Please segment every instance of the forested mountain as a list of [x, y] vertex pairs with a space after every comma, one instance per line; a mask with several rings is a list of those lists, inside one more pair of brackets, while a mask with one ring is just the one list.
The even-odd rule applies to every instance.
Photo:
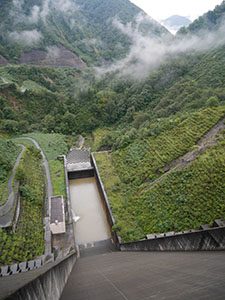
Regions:
[[201, 34], [203, 30], [204, 31], [213, 31], [217, 30], [221, 27], [224, 27], [225, 9], [225, 1], [224, 1], [219, 5], [217, 5], [213, 11], [208, 12], [202, 16], [201, 16], [187, 27], [188, 28], [181, 28], [179, 32], [179, 33], [184, 34], [190, 33], [191, 34]]
[[7, 60], [18, 63], [30, 63], [54, 66], [69, 66], [83, 68], [86, 64], [111, 61], [123, 57], [128, 51], [131, 44], [131, 39], [125, 34], [120, 31], [114, 23], [119, 22], [123, 24], [131, 23], [146, 35], [150, 35], [158, 38], [165, 34], [169, 35], [168, 31], [159, 24], [150, 18], [136, 6], [127, 0], [102, 0], [85, 1], [75, 0], [40, 0], [36, 1], [16, 0], [1, 0], [0, 5], [0, 63], [4, 64]]

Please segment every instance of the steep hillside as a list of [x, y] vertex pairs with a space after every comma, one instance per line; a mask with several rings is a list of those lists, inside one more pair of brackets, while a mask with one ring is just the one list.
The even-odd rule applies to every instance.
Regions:
[[218, 29], [222, 26], [224, 26], [225, 8], [225, 1], [222, 1], [221, 5], [217, 5], [213, 11], [208, 12], [202, 16], [201, 16], [187, 27], [187, 28], [182, 27], [178, 33], [179, 34], [201, 34], [203, 30], [204, 31], [214, 31]]
[[3, 0], [0, 4], [0, 45], [1, 64], [6, 63], [6, 59], [12, 62], [26, 63], [30, 63], [38, 65], [61, 66], [67, 66], [76, 67], [81, 69], [85, 67], [86, 63], [93, 63], [111, 61], [122, 57], [128, 52], [131, 40], [114, 25], [115, 20], [124, 24], [131, 22], [135, 26], [145, 34], [150, 34], [158, 38], [164, 34], [169, 34], [166, 29], [145, 15], [143, 11], [127, 0], [106, 0], [102, 1], [96, 0], [91, 1], [69, 0], [64, 1], [58, 0], [21, 1], [13, 0]]
[[215, 218], [225, 218], [224, 185], [224, 143], [225, 139], [224, 132], [225, 124], [219, 127], [215, 126], [225, 115], [225, 106], [203, 110], [189, 114], [177, 115], [173, 118], [160, 119], [153, 124], [122, 134], [118, 131], [117, 149], [110, 152], [100, 152], [95, 154], [98, 165], [116, 220], [115, 228], [124, 240], [128, 241], [140, 239], [149, 233], [186, 230], [192, 228], [196, 228], [205, 223], [212, 223]]

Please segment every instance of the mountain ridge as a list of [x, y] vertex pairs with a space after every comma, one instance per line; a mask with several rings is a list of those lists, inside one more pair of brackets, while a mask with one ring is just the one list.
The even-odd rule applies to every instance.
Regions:
[[131, 42], [130, 38], [113, 25], [114, 18], [125, 24], [130, 22], [134, 25], [139, 14], [143, 15], [143, 19], [138, 26], [147, 28], [147, 33], [157, 36], [165, 34], [169, 34], [165, 28], [155, 21], [151, 19], [139, 8], [127, 0], [114, 0], [116, 1], [105, 0], [101, 1], [97, 0], [92, 1], [68, 0], [64, 1], [58, 0], [21, 1], [13, 0], [3, 0], [0, 5], [0, 16], [2, 20], [0, 27], [1, 32], [0, 37], [0, 53], [3, 57], [11, 62], [18, 62], [24, 51], [28, 52], [32, 50], [45, 51], [47, 56], [49, 53], [49, 47], [63, 47], [72, 52], [84, 62], [90, 64], [119, 59], [128, 53]]

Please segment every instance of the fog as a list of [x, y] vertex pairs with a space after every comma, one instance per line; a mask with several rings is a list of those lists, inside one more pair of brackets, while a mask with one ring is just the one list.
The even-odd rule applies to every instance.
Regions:
[[23, 11], [24, 0], [13, 0], [13, 10], [11, 11], [11, 15], [16, 17], [15, 23], [16, 22], [20, 22], [21, 20], [28, 23], [36, 23], [40, 20], [46, 22], [46, 20], [52, 8], [53, 9], [62, 12], [66, 15], [70, 15], [73, 14], [77, 9], [78, 11], [78, 6], [76, 5], [74, 0], [43, 0], [41, 6], [35, 5], [31, 8], [31, 11], [29, 15], [25, 15]]
[[34, 30], [30, 30], [32, 31], [27, 30], [19, 32], [15, 31], [10, 33], [9, 36], [10, 39], [15, 42], [20, 43], [27, 46], [31, 46], [38, 43], [41, 39], [42, 38], [42, 34], [38, 31], [36, 29]]
[[142, 21], [142, 17], [138, 16], [135, 27], [133, 24], [129, 23], [125, 25], [121, 23], [118, 19], [113, 19], [113, 26], [114, 26], [129, 37], [132, 43], [129, 53], [124, 59], [118, 61], [107, 67], [104, 66], [96, 69], [97, 75], [103, 75], [109, 72], [117, 72], [124, 76], [130, 76], [136, 79], [142, 79], [161, 64], [172, 57], [176, 56], [178, 54], [192, 52], [198, 52], [200, 53], [209, 49], [225, 44], [225, 24], [222, 24], [220, 28], [215, 32], [210, 32], [212, 33], [201, 31], [198, 35], [173, 38], [172, 36], [170, 40], [164, 36], [157, 38], [145, 36], [139, 31], [139, 26]]

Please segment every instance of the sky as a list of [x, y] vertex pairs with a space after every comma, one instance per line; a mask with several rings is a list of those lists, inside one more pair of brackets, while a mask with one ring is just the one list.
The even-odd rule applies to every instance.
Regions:
[[160, 21], [169, 17], [173, 15], [179, 15], [189, 17], [192, 21], [204, 13], [210, 10], [214, 9], [215, 6], [222, 3], [222, 0], [129, 0], [141, 8], [149, 15], [156, 20]]

